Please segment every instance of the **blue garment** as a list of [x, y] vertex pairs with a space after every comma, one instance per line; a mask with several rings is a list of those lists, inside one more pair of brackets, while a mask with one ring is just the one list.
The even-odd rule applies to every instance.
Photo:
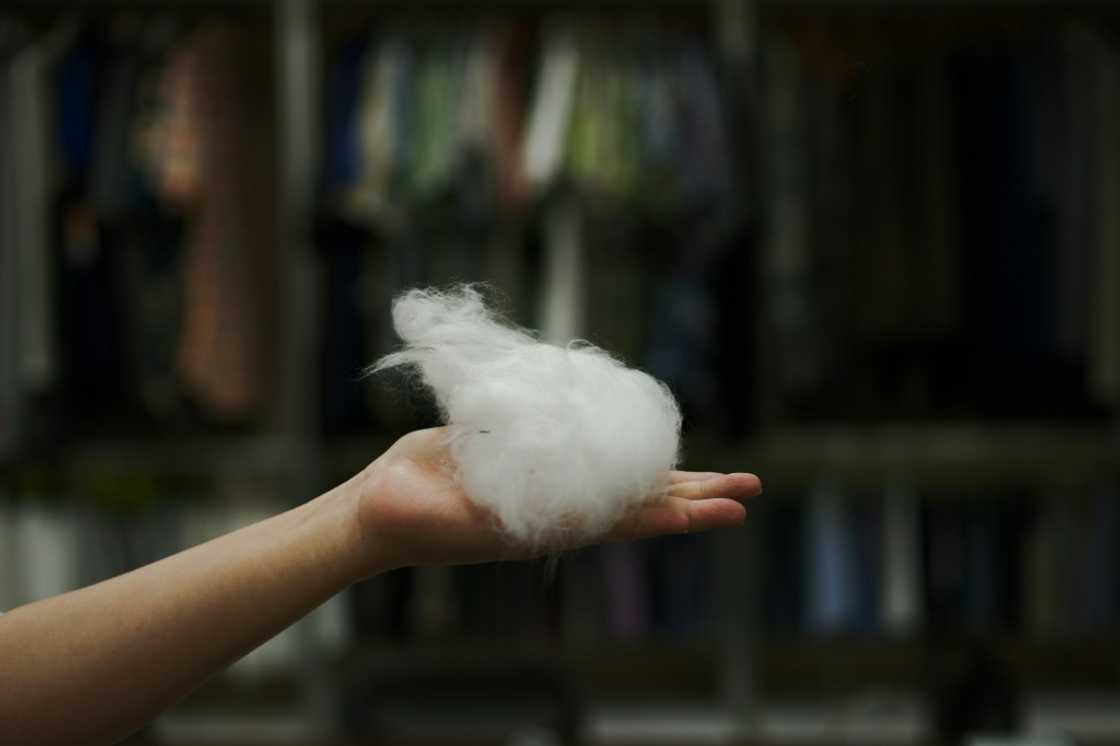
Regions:
[[847, 509], [842, 495], [836, 486], [827, 484], [816, 486], [810, 500], [806, 549], [809, 557], [806, 601], [809, 627], [815, 632], [829, 634], [849, 630], [856, 615], [856, 570], [853, 544], [856, 540], [846, 524]]
[[360, 131], [358, 114], [365, 58], [368, 44], [362, 40], [349, 43], [344, 47], [331, 71], [327, 89], [326, 155], [323, 179], [325, 189], [329, 192], [352, 185], [358, 181], [361, 167]]
[[89, 168], [93, 147], [93, 118], [95, 109], [97, 60], [99, 55], [98, 47], [91, 40], [85, 39], [75, 44], [58, 66], [58, 116], [57, 120], [59, 149], [65, 163], [74, 172], [83, 173]]

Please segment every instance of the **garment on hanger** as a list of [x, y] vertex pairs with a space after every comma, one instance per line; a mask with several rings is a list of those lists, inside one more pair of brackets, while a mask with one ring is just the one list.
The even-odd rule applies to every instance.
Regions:
[[200, 29], [189, 42], [199, 111], [199, 193], [184, 266], [186, 309], [185, 326], [179, 349], [179, 366], [185, 388], [218, 422], [241, 423], [257, 415], [268, 394], [268, 299], [265, 281], [271, 276], [275, 223], [270, 196], [272, 160], [269, 87], [264, 66], [252, 56], [260, 50], [251, 31], [227, 24]]

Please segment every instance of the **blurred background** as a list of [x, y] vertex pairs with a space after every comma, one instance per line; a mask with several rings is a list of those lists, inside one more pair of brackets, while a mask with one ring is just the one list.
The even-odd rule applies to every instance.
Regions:
[[131, 741], [135, 744], [1120, 744], [1120, 10], [1113, 3], [727, 0], [696, 2], [182, 0], [167, 3], [14, 1], [0, 9], [0, 611], [114, 575], [301, 502], [355, 473], [404, 431], [436, 421], [431, 399], [398, 377], [363, 378], [363, 367], [395, 347], [388, 304], [405, 287], [482, 280], [512, 318], [554, 340], [584, 337], [668, 382], [686, 411], [686, 466], [758, 472], [767, 486], [742, 530], [591, 549], [545, 563], [392, 572], [352, 588], [215, 679]]

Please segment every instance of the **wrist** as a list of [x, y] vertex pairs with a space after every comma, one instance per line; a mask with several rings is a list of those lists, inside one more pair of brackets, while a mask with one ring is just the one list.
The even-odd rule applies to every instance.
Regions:
[[339, 585], [344, 587], [385, 571], [388, 567], [375, 543], [368, 538], [361, 524], [361, 509], [362, 497], [361, 482], [356, 478], [337, 486], [297, 509], [305, 512], [304, 522], [313, 527], [313, 532], [324, 571], [337, 579]]
[[395, 556], [393, 543], [386, 540], [379, 508], [385, 502], [381, 494], [384, 488], [384, 481], [382, 477], [383, 459], [378, 459], [368, 465], [358, 474], [338, 488], [348, 493], [351, 515], [355, 556], [361, 559], [359, 570], [360, 574], [357, 581], [401, 567], [405, 564]]

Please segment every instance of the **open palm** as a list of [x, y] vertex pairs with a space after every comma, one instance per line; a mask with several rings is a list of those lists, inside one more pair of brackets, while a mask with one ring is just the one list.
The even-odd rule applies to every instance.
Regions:
[[[454, 478], [446, 445], [446, 427], [410, 432], [362, 472], [359, 517], [364, 535], [379, 556], [381, 566], [466, 564], [505, 559], [528, 559], [542, 551], [519, 545], [502, 532], [493, 513], [471, 501]], [[754, 474], [674, 471], [669, 476], [669, 496], [652, 502], [623, 519], [605, 538], [609, 540], [626, 540], [728, 527], [742, 524], [746, 514], [742, 501], [761, 492], [760, 481]], [[548, 547], [549, 552], [576, 548], [572, 546]]]

